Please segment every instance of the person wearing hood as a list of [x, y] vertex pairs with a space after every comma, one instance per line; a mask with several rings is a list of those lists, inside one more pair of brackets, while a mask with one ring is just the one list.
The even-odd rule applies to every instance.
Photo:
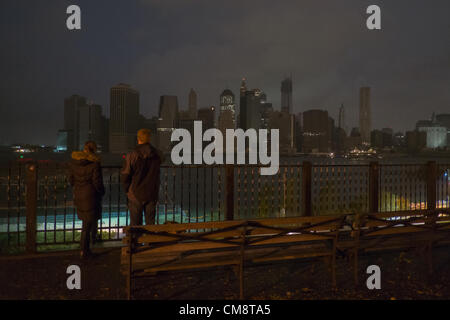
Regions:
[[97, 222], [101, 217], [102, 208], [101, 204], [102, 198], [105, 193], [102, 172], [100, 165], [100, 157], [96, 154], [97, 148], [96, 143], [92, 141], [85, 142], [84, 151], [74, 151], [72, 154], [72, 159], [69, 165], [69, 182], [73, 188], [73, 194], [74, 204], [77, 210], [77, 216], [82, 222], [82, 231], [80, 244], [81, 248], [81, 257], [86, 258], [91, 254], [90, 247], [90, 243], [96, 242], [97, 232]]
[[130, 225], [143, 225], [143, 211], [145, 216], [145, 225], [155, 224], [156, 206], [159, 197], [160, 179], [160, 166], [163, 161], [163, 157], [157, 149], [150, 144], [150, 131], [147, 129], [140, 129], [137, 134], [137, 138], [138, 146], [131, 152], [127, 154], [121, 173], [121, 179], [123, 186], [128, 198], [128, 205], [130, 212]]

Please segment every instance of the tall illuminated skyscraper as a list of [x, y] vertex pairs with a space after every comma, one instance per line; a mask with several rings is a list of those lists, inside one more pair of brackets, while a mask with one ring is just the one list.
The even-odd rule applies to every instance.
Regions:
[[371, 91], [370, 87], [360, 87], [360, 101], [359, 118], [359, 122], [361, 138], [363, 145], [370, 145], [371, 131], [371, 105], [370, 101], [371, 95]]

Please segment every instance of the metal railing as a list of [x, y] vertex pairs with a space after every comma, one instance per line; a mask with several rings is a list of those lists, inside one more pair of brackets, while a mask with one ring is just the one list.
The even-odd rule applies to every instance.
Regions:
[[[340, 164], [332, 165], [316, 164], [306, 161], [301, 163], [281, 165], [278, 174], [271, 176], [261, 176], [258, 166], [249, 165], [239, 166], [224, 165], [220, 166], [194, 165], [185, 166], [163, 165], [161, 169], [161, 182], [156, 220], [157, 224], [170, 223], [203, 222], [228, 220], [346, 214], [361, 212], [389, 212], [441, 208], [449, 208], [449, 183], [450, 165], [431, 162], [424, 164], [381, 164], [374, 162], [367, 164]], [[45, 164], [29, 163], [0, 169], [0, 253], [11, 247], [25, 249], [30, 252], [49, 245], [78, 243], [82, 226], [73, 204], [72, 191], [67, 179], [67, 166], [63, 164]], [[120, 167], [102, 167], [106, 192], [102, 206], [102, 216], [98, 223], [99, 233], [103, 240], [119, 240], [123, 236], [122, 229], [130, 223], [126, 196], [120, 184]]]

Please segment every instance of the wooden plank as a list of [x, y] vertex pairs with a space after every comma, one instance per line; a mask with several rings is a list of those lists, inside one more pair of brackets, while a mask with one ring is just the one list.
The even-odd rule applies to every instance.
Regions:
[[[212, 234], [204, 233], [183, 233], [177, 234], [181, 236], [202, 237], [206, 239], [218, 240], [222, 239], [235, 237], [236, 238], [241, 236], [242, 231], [243, 230], [239, 229], [234, 230], [221, 232], [216, 232]], [[182, 240], [180, 237], [167, 235], [144, 235], [139, 237], [137, 241], [139, 243], [166, 242], [177, 241], [177, 239]], [[251, 236], [258, 235], [275, 235], [281, 232], [269, 228], [259, 227], [247, 227], [247, 235]], [[340, 223], [334, 223], [326, 224], [325, 225], [317, 226], [305, 229], [305, 231], [322, 231], [335, 230], [340, 227]], [[128, 244], [129, 238], [124, 238], [123, 242]], [[300, 228], [300, 226], [295, 226], [291, 228], [294, 230]]]
[[[138, 228], [147, 230], [155, 232], [159, 232], [163, 231], [168, 232], [174, 232], [190, 230], [213, 229], [220, 229], [235, 226], [243, 223], [243, 221], [217, 221], [215, 222], [210, 222], [188, 223], [184, 223], [180, 224], [176, 223], [172, 224], [152, 225], [141, 226], [137, 227], [135, 226], [132, 228]], [[125, 233], [129, 233], [130, 226], [128, 226], [123, 229]]]
[[361, 238], [366, 237], [371, 237], [383, 235], [389, 235], [413, 233], [424, 232], [429, 232], [433, 231], [431, 229], [427, 229], [423, 227], [422, 228], [418, 227], [410, 226], [406, 226], [408, 227], [398, 227], [386, 228], [382, 228], [379, 230], [373, 230], [369, 233], [366, 233], [369, 231], [365, 230], [364, 229], [362, 235], [361, 233]]
[[[192, 231], [206, 229], [221, 229], [236, 226], [245, 223], [247, 220], [237, 220], [233, 221], [228, 221], [206, 222], [192, 223], [155, 225], [143, 226], [137, 227], [155, 232], [159, 232], [163, 231], [168, 232], [172, 232], [192, 230]], [[298, 225], [309, 223], [314, 224], [340, 218], [343, 216], [320, 216], [316, 217], [305, 217], [283, 218], [258, 219], [250, 220], [261, 224], [273, 226]], [[128, 233], [130, 226], [124, 228], [124, 232]]]
[[[162, 256], [157, 257], [153, 256], [146, 256], [138, 254], [134, 256], [133, 263], [134, 269], [145, 269], [150, 272], [173, 270], [197, 268], [200, 267], [207, 267], [240, 263], [235, 251], [223, 251], [221, 252], [207, 252], [197, 253], [181, 258], [174, 257], [170, 258]], [[313, 246], [298, 245], [285, 248], [277, 247], [252, 248], [248, 249], [245, 256], [247, 261], [256, 262], [271, 261], [287, 259], [294, 259], [310, 257], [325, 256], [331, 255], [331, 250], [324, 246], [313, 245]], [[126, 266], [128, 260], [124, 257], [122, 260]]]
[[[236, 244], [229, 244], [210, 242], [199, 241], [191, 242], [182, 242], [168, 245], [136, 253], [133, 255], [154, 255], [156, 256], [162, 254], [166, 255], [173, 254], [178, 254], [181, 252], [219, 249], [236, 248], [240, 246], [241, 239], [236, 239]], [[300, 242], [321, 242], [332, 239], [336, 236], [333, 232], [332, 234], [299, 234], [279, 236], [256, 242], [253, 244], [247, 244], [247, 250], [253, 247], [268, 245], [275, 245], [279, 244], [284, 245], [291, 243], [294, 244]], [[128, 254], [128, 248], [124, 247], [122, 250], [122, 255], [127, 256]], [[262, 239], [265, 237], [249, 237], [250, 242], [256, 239]]]

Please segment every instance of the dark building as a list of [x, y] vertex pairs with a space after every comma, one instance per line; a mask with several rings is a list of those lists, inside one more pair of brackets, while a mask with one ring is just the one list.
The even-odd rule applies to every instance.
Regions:
[[104, 151], [103, 131], [102, 114], [102, 108], [100, 105], [90, 104], [79, 107], [78, 114], [79, 121], [78, 134], [78, 149], [82, 150], [86, 141], [93, 141], [97, 144], [99, 151]]
[[78, 95], [73, 95], [70, 97], [65, 99], [64, 116], [64, 129], [58, 131], [57, 151], [70, 151], [83, 149], [85, 142], [90, 140], [96, 142], [100, 152], [108, 152], [108, 140], [105, 136], [105, 125], [104, 117], [102, 114], [102, 107], [91, 102], [87, 103], [85, 98]]
[[[221, 127], [230, 129], [234, 129], [236, 126], [236, 108], [235, 97], [232, 91], [228, 89], [225, 89], [220, 96], [219, 119], [221, 119]], [[222, 116], [223, 112], [225, 114]]]
[[307, 153], [324, 152], [329, 152], [331, 149], [331, 137], [329, 116], [327, 111], [314, 109], [303, 112], [303, 144], [302, 148], [303, 152]]
[[329, 129], [328, 127], [329, 139], [330, 151], [335, 151], [336, 149], [337, 144], [335, 132], [335, 128], [336, 128], [334, 119], [333, 118], [329, 116], [328, 119]]
[[334, 149], [337, 154], [340, 155], [344, 154], [346, 150], [346, 143], [347, 135], [344, 129], [339, 127], [337, 128], [335, 128], [335, 134], [334, 132], [335, 138], [335, 149]]
[[380, 130], [372, 130], [371, 135], [371, 139], [370, 143], [372, 147], [377, 148], [383, 148], [383, 132]]
[[80, 143], [79, 138], [79, 111], [80, 107], [86, 106], [86, 98], [78, 95], [72, 95], [72, 96], [64, 100], [64, 126], [63, 130], [65, 131], [67, 146], [67, 151], [72, 151], [77, 149]]
[[110, 117], [109, 128], [110, 132], [109, 137], [109, 147], [111, 153], [125, 153], [134, 148], [136, 144], [136, 133], [138, 129], [139, 121], [139, 92], [130, 87], [130, 85], [121, 83], [111, 88], [110, 93]]
[[345, 146], [346, 150], [351, 150], [355, 148], [361, 148], [362, 142], [361, 135], [358, 127], [354, 127], [351, 131], [350, 136], [349, 135], [346, 139]]
[[202, 121], [202, 125], [203, 131], [210, 129], [215, 127], [215, 109], [217, 109], [213, 106], [211, 106], [207, 108], [202, 108], [198, 110], [198, 120]]
[[240, 116], [240, 123], [239, 127], [245, 130], [252, 128], [258, 130], [261, 126], [261, 91], [258, 89], [251, 90], [245, 91], [245, 95], [241, 97]]
[[398, 132], [394, 134], [393, 139], [393, 144], [395, 147], [399, 147], [401, 148], [406, 146], [406, 141], [405, 136], [402, 132]]
[[381, 130], [383, 134], [383, 147], [392, 147], [393, 145], [393, 133], [394, 133], [392, 128], [384, 128]]
[[447, 128], [447, 146], [450, 147], [450, 114], [440, 114], [436, 115], [436, 121], [446, 128]]
[[279, 129], [279, 151], [284, 154], [291, 153], [295, 152], [294, 137], [294, 116], [284, 111], [273, 111], [270, 115], [268, 125], [269, 129]]
[[160, 149], [164, 153], [168, 153], [171, 149], [172, 142], [171, 141], [171, 136], [174, 129], [178, 128], [179, 122], [179, 111], [178, 100], [177, 96], [164, 95], [160, 97], [159, 112], [159, 116], [157, 128], [157, 138], [155, 144], [156, 147]]
[[407, 151], [412, 153], [419, 152], [425, 148], [426, 148], [427, 138], [427, 133], [423, 131], [415, 130], [414, 131], [410, 131], [406, 132], [406, 143]]
[[281, 83], [281, 110], [290, 114], [294, 113], [293, 112], [293, 99], [292, 90], [293, 92], [292, 85], [292, 81], [291, 77], [286, 77]]
[[346, 134], [347, 132], [346, 122], [345, 115], [345, 108], [343, 104], [342, 103], [340, 109], [339, 107], [339, 111], [338, 128], [339, 128], [343, 129]]
[[297, 152], [301, 152], [302, 150], [303, 135], [302, 120], [302, 113], [300, 112], [296, 114], [294, 118], [294, 135], [295, 133], [294, 139], [295, 147]]
[[69, 131], [62, 129], [63, 130], [58, 130], [57, 136], [56, 151], [59, 152], [67, 152], [68, 150], [68, 141]]
[[101, 118], [102, 131], [101, 136], [101, 143], [102, 147], [101, 151], [105, 153], [109, 152], [110, 151], [109, 146], [109, 119], [102, 115]]
[[360, 90], [360, 100], [359, 119], [359, 123], [361, 136], [363, 145], [370, 145], [371, 123], [371, 91], [370, 87], [361, 87]]

